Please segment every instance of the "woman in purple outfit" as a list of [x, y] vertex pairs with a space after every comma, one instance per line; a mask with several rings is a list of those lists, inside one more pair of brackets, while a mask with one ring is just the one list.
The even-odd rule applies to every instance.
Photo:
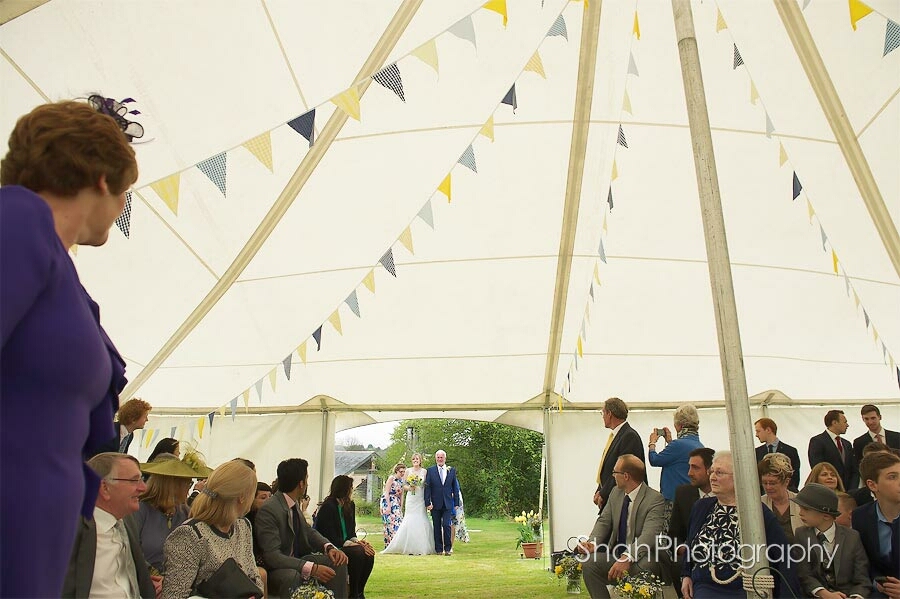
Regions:
[[[67, 250], [75, 244], [99, 246], [106, 242], [110, 227], [123, 210], [126, 190], [138, 179], [135, 155], [117, 121], [82, 102], [63, 102], [39, 106], [19, 119], [10, 137], [8, 153], [0, 165], [0, 299], [0, 497], [0, 597], [59, 597], [80, 513], [91, 517], [99, 481], [83, 463], [83, 456], [114, 437], [113, 418], [125, 380], [124, 363], [99, 323], [99, 308], [83, 288]], [[22, 489], [37, 489], [22, 502]]]

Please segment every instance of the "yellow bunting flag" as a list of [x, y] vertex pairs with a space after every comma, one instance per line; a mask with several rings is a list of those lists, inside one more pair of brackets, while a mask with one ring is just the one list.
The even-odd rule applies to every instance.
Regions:
[[890, 366], [892, 371], [894, 370], [896, 362], [895, 361], [892, 355], [889, 354]]
[[369, 272], [366, 276], [363, 281], [365, 285], [371, 293], [375, 294], [375, 282], [374, 269], [369, 271]]
[[360, 120], [360, 101], [358, 89], [354, 86], [331, 99], [334, 104], [348, 115], [358, 121]]
[[874, 323], [872, 327], [874, 341], [877, 342], [879, 337], [878, 334], [877, 330], [875, 328]]
[[849, 0], [850, 21], [853, 31], [857, 30], [857, 22], [874, 11], [873, 9], [859, 0]]
[[329, 316], [328, 320], [339, 334], [342, 335], [342, 327], [339, 312], [337, 309]]
[[788, 158], [787, 154], [783, 145], [783, 144], [779, 143], [779, 166], [783, 166], [787, 162]]
[[408, 225], [404, 230], [399, 237], [399, 240], [409, 252], [410, 254], [414, 254], [412, 234]]
[[490, 10], [499, 14], [503, 17], [503, 26], [506, 27], [508, 22], [507, 5], [506, 0], [488, 0], [483, 6], [484, 9]]
[[145, 429], [144, 432], [143, 444], [144, 448], [149, 448], [153, 435], [153, 429]]
[[837, 255], [834, 249], [832, 249], [833, 270], [836, 275], [840, 273], [838, 271], [838, 267], [839, 261]]
[[249, 413], [249, 402], [250, 390], [248, 387], [242, 394], [243, 403], [245, 408], [245, 413]]
[[581, 336], [579, 334], [577, 341], [577, 347], [578, 355], [583, 358], [583, 345]]
[[720, 32], [722, 30], [727, 29], [727, 25], [721, 12], [718, 8], [717, 10], [716, 32]]
[[439, 73], [439, 67], [437, 50], [435, 40], [431, 39], [412, 51], [412, 55], [421, 60], [435, 70], [436, 73]]
[[492, 114], [486, 123], [482, 127], [478, 133], [488, 138], [493, 142], [494, 140], [494, 119]]
[[448, 203], [452, 202], [451, 201], [451, 175], [448, 173], [436, 190], [442, 193], [447, 197]]
[[269, 381], [272, 388], [273, 392], [276, 391], [277, 371], [277, 367], [274, 367], [268, 374]]
[[622, 109], [629, 114], [633, 115], [632, 108], [629, 95], [627, 89], [624, 91], [624, 96]]
[[639, 41], [641, 36], [640, 29], [639, 20], [637, 10], [634, 14], [633, 29], [633, 33]]
[[532, 56], [527, 62], [524, 70], [534, 72], [541, 76], [542, 78], [546, 79], [546, 75], [542, 61], [539, 52], [536, 50]]
[[599, 267], [598, 263], [595, 263], [594, 272], [593, 274], [594, 278], [598, 285], [601, 285], [601, 281], [599, 275]]
[[584, 311], [585, 319], [589, 325], [590, 323], [590, 303], [587, 303], [585, 307], [585, 313]]
[[855, 289], [853, 291], [855, 306], [857, 308], [859, 308], [860, 302], [858, 295]]
[[271, 172], [273, 172], [273, 159], [270, 132], [266, 132], [242, 144], [245, 148], [265, 166]]
[[70, 252], [74, 255], [72, 256], [77, 256], [78, 252], [78, 246], [77, 244], [73, 244], [70, 249]]
[[812, 224], [812, 220], [815, 213], [813, 207], [808, 198], [807, 197], [806, 203], [807, 201], [807, 205], [809, 220], [810, 224]]
[[177, 215], [179, 198], [180, 176], [180, 172], [153, 183], [150, 186], [169, 208], [173, 213]]
[[307, 360], [307, 342], [306, 340], [297, 347], [297, 352], [303, 364], [306, 364]]
[[602, 228], [605, 233], [608, 232], [607, 221], [607, 214], [604, 214], [604, 217], [603, 224]]
[[219, 412], [220, 416], [225, 417], [227, 414], [227, 406], [224, 405], [220, 407]]
[[611, 181], [615, 181], [618, 177], [617, 164], [615, 158], [614, 159], [614, 160], [612, 168]]
[[198, 418], [197, 422], [198, 428], [198, 437], [201, 438], [203, 437], [203, 432], [205, 427], [206, 421], [206, 416], [205, 416]]
[[759, 100], [759, 94], [754, 82], [751, 79], [750, 84], [750, 100], [753, 105], [756, 105]]

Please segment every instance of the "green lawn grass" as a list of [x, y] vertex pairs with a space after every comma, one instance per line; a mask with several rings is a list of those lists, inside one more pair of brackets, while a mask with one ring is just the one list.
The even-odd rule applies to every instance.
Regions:
[[[545, 546], [544, 556], [540, 559], [525, 559], [520, 556], [521, 550], [516, 548], [516, 524], [512, 521], [466, 518], [470, 533], [470, 543], [455, 542], [452, 556], [428, 556], [376, 555], [375, 567], [366, 587], [366, 598], [371, 599], [465, 597], [469, 599], [521, 598], [528, 599], [566, 597], [565, 580], [558, 581], [549, 571], [549, 548]], [[367, 538], [379, 552], [384, 548], [380, 517], [358, 516], [356, 528], [367, 530]], [[582, 595], [588, 596], [585, 588]]]

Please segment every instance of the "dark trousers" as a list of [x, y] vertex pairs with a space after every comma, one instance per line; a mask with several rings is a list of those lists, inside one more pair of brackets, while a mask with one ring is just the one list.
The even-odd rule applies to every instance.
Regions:
[[435, 549], [437, 553], [449, 552], [452, 548], [452, 540], [451, 527], [453, 515], [453, 508], [445, 506], [441, 508], [433, 508], [431, 513], [433, 524], [435, 543]]
[[356, 545], [354, 546], [346, 546], [342, 548], [348, 558], [347, 568], [349, 576], [349, 595], [350, 599], [360, 598], [364, 596], [365, 586], [374, 566], [374, 556], [367, 556], [362, 546]]

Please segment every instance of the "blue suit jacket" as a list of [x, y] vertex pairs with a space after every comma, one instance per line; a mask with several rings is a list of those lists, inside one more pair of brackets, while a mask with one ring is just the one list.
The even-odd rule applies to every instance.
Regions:
[[437, 465], [428, 468], [426, 474], [424, 502], [426, 506], [430, 504], [435, 510], [446, 509], [454, 510], [459, 504], [459, 497], [457, 492], [458, 484], [456, 477], [456, 469], [447, 465], [447, 471], [444, 483], [442, 485]]
[[858, 532], [866, 554], [869, 560], [869, 569], [870, 579], [879, 576], [892, 576], [900, 579], [900, 563], [890, 564], [890, 557], [883, 557], [881, 553], [878, 534], [878, 526], [884, 526], [879, 524], [876, 511], [876, 501], [859, 507], [852, 512], [851, 520], [852, 528]]

